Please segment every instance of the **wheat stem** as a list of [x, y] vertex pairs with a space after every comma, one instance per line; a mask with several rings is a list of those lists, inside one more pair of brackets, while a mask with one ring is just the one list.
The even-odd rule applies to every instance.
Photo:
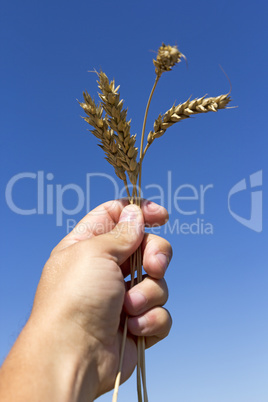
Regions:
[[122, 342], [120, 354], [119, 368], [115, 383], [113, 395], [112, 402], [117, 402], [118, 394], [121, 378], [123, 363], [124, 354], [127, 336], [128, 316], [126, 316], [124, 326], [123, 334], [122, 338]]
[[125, 187], [128, 197], [130, 204], [131, 202], [131, 196], [129, 191], [128, 184], [126, 179], [124, 179], [124, 183]]
[[142, 402], [142, 394], [141, 377], [141, 367], [140, 350], [139, 344], [140, 342], [140, 337], [138, 337], [137, 344], [138, 355], [137, 356], [138, 360], [137, 363], [137, 390], [138, 402]]
[[144, 117], [142, 130], [140, 148], [140, 153], [139, 172], [139, 199], [141, 195], [141, 179], [142, 169], [143, 151], [144, 137], [147, 119], [149, 109], [151, 101], [153, 95], [158, 82], [160, 78], [161, 74], [157, 74], [155, 80], [154, 84], [149, 97], [146, 108]]
[[[144, 402], [148, 401], [146, 382], [145, 367], [145, 344], [144, 337], [138, 337], [137, 347], [138, 351], [138, 358], [137, 373], [139, 380], [137, 383], [138, 398], [140, 398], [141, 392], [141, 379], [142, 377], [143, 394], [144, 398]], [[137, 256], [137, 283], [140, 283], [142, 280], [142, 262], [141, 247], [139, 247], [136, 252]], [[137, 399], [140, 401], [138, 402], [142, 402], [142, 399]], [[137, 199], [140, 200], [140, 198]]]
[[142, 155], [142, 160], [143, 160], [148, 149], [150, 145], [151, 144], [147, 143]]
[[141, 338], [141, 345], [142, 359], [141, 370], [143, 386], [143, 390], [144, 402], [148, 402], [148, 397], [146, 383], [146, 376], [145, 359], [145, 340], [144, 336], [142, 337]]

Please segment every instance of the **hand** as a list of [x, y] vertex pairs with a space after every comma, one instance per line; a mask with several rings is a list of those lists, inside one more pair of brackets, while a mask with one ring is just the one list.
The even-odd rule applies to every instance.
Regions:
[[[134, 205], [126, 206], [127, 202], [123, 200], [108, 202], [99, 206], [83, 218], [71, 233], [66, 236], [54, 249], [44, 268], [36, 294], [32, 312], [28, 324], [28, 337], [35, 333], [45, 345], [35, 348], [40, 355], [38, 361], [42, 365], [42, 356], [49, 361], [48, 368], [51, 364], [55, 384], [61, 382], [62, 392], [65, 392], [66, 400], [93, 400], [113, 387], [118, 368], [122, 333], [120, 322], [123, 310], [129, 315], [128, 332], [122, 376], [122, 381], [126, 380], [134, 370], [137, 360], [135, 336], [145, 336], [146, 348], [151, 346], [168, 335], [171, 325], [170, 314], [162, 307], [167, 300], [168, 294], [167, 286], [163, 278], [172, 254], [171, 246], [166, 240], [151, 234], [144, 234], [144, 220], [146, 225], [164, 224], [168, 217], [167, 210], [151, 202], [143, 202], [141, 209]], [[142, 247], [143, 265], [148, 277], [128, 291], [130, 284], [125, 284], [124, 279], [130, 272], [130, 257], [141, 243]], [[65, 391], [68, 383], [69, 392]], [[46, 352], [42, 355], [40, 349]], [[58, 396], [60, 391], [56, 390]]]

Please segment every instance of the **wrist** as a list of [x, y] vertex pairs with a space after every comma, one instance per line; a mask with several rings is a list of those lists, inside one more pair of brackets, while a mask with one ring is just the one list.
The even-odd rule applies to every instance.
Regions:
[[83, 401], [83, 394], [87, 401], [93, 401], [96, 397], [98, 385], [97, 348], [95, 340], [87, 336], [80, 327], [72, 323], [58, 319], [42, 323], [37, 322], [31, 317], [27, 324], [33, 336], [35, 332], [37, 337], [39, 337], [36, 347], [47, 363], [47, 372], [54, 384], [55, 389], [61, 394], [61, 399], [54, 398], [53, 400], [74, 401]]
[[39, 400], [46, 402], [53, 401], [73, 402], [78, 401], [93, 401], [96, 397], [99, 384], [98, 382], [97, 361], [94, 342], [87, 341], [87, 346], [80, 332], [69, 326], [60, 324], [53, 321], [39, 320], [31, 316], [16, 342], [1, 369], [0, 384], [0, 401], [18, 401], [25, 400], [29, 402]]

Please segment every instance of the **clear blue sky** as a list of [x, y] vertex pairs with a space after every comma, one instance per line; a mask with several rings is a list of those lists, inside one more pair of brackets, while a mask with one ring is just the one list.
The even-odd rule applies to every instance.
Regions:
[[[87, 174], [115, 175], [80, 116], [83, 112], [75, 99], [82, 100], [82, 91], [86, 89], [97, 98], [96, 76], [87, 71], [101, 68], [121, 86], [120, 90], [132, 122], [132, 134], [140, 135], [145, 105], [154, 80], [153, 53], [163, 42], [177, 45], [188, 58], [188, 70], [184, 62], [162, 77], [153, 100], [147, 127], [151, 129], [154, 119], [177, 102], [207, 94], [215, 96], [229, 91], [229, 83], [219, 67], [223, 67], [232, 82], [232, 104], [239, 108], [199, 116], [177, 124], [152, 145], [144, 164], [143, 186], [145, 197], [159, 196], [158, 186], [164, 189], [164, 205], [170, 208], [170, 226], [160, 232], [173, 244], [174, 256], [167, 276], [170, 292], [168, 304], [174, 323], [169, 337], [147, 353], [147, 375], [150, 400], [156, 402], [165, 400], [177, 402], [268, 402], [268, 340], [267, 200], [266, 196], [267, 156], [267, 2], [213, 1], [170, 2], [150, 1], [44, 1], [2, 1], [0, 16], [1, 44], [1, 158], [1, 216], [0, 337], [0, 358], [2, 362], [29, 316], [36, 287], [44, 264], [51, 250], [67, 232], [68, 219], [79, 220], [86, 212], [83, 193], [90, 208], [115, 197], [114, 184], [105, 177], [95, 176], [86, 184]], [[262, 231], [253, 230], [235, 219], [228, 210], [228, 195], [233, 186], [244, 179], [248, 188], [233, 195], [230, 202], [231, 211], [246, 220], [250, 220], [252, 199], [252, 224], [256, 229], [262, 219]], [[135, 376], [120, 391], [120, 400], [136, 401]], [[25, 211], [38, 208], [39, 214], [22, 215], [12, 209], [4, 197], [8, 182], [13, 205]], [[263, 175], [262, 187], [259, 173], [255, 196], [250, 193], [250, 175], [261, 171]], [[63, 203], [65, 210], [75, 209], [72, 214], [60, 216], [59, 197], [64, 188]], [[211, 224], [213, 234], [196, 234], [197, 226]], [[202, 210], [200, 187], [208, 185]], [[174, 199], [174, 195], [197, 197], [191, 200]], [[263, 189], [263, 217], [259, 199]], [[99, 399], [104, 402], [112, 400], [109, 394]], [[44, 203], [42, 207], [42, 176], [44, 180]], [[52, 193], [55, 198], [52, 203], [45, 198]], [[65, 189], [70, 184], [80, 192]], [[39, 205], [37, 197], [37, 171], [39, 187]], [[172, 182], [168, 190], [168, 176]]]

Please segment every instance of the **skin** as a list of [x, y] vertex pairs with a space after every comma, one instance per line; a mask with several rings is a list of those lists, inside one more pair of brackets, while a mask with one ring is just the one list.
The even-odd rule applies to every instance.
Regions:
[[[163, 307], [169, 297], [164, 275], [172, 255], [171, 245], [163, 238], [150, 234], [144, 234], [144, 223], [148, 226], [165, 224], [169, 216], [165, 209], [151, 202], [143, 202], [141, 208], [134, 205], [128, 205], [123, 199], [102, 204], [85, 216], [73, 230], [54, 249], [44, 268], [36, 293], [32, 311], [29, 319], [0, 370], [0, 398], [1, 402], [62, 401], [92, 401], [102, 394], [112, 389], [118, 369], [122, 334], [122, 316], [129, 314], [128, 331], [122, 375], [122, 381], [126, 381], [132, 373], [137, 362], [136, 336], [145, 336], [145, 343], [147, 348], [164, 339], [169, 333], [172, 323], [170, 315]], [[123, 280], [130, 272], [130, 257], [141, 244], [142, 249], [143, 265], [147, 275], [144, 280], [130, 289], [130, 285]]]

